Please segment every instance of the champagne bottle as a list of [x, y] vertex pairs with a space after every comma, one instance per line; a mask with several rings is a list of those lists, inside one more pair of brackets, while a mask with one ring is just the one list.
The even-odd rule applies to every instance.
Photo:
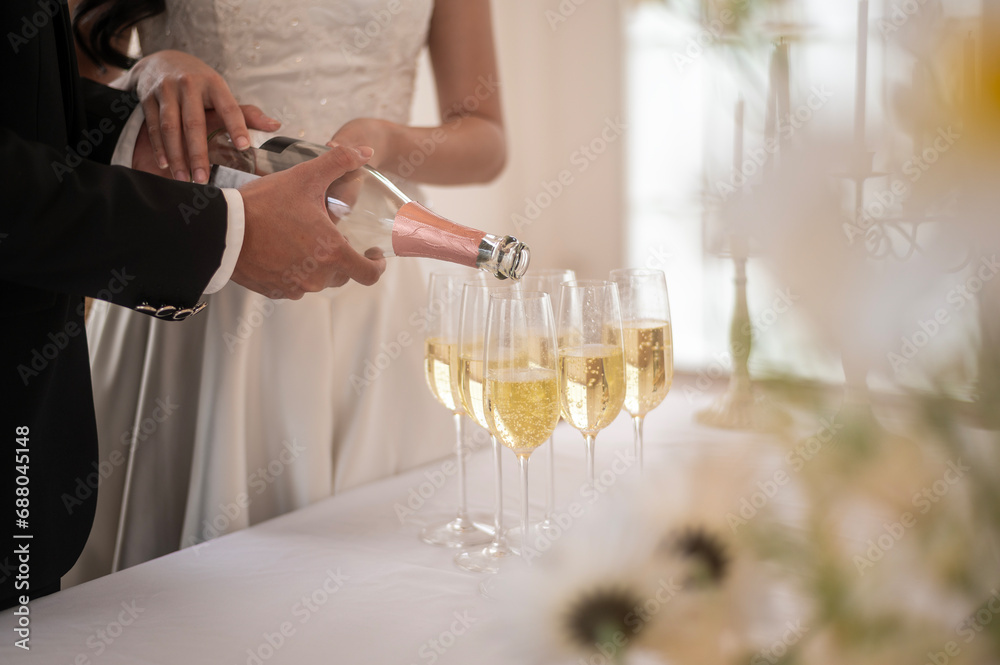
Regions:
[[[327, 207], [339, 230], [356, 250], [363, 253], [372, 248], [380, 250], [383, 256], [426, 257], [482, 269], [501, 279], [519, 279], [527, 268], [530, 255], [528, 247], [512, 236], [498, 236], [457, 224], [440, 216], [406, 196], [384, 175], [366, 165], [333, 182], [327, 190]], [[228, 134], [219, 131], [208, 137], [209, 159], [213, 166], [210, 183], [218, 187], [237, 187], [255, 178], [287, 169], [329, 151], [328, 147], [285, 137], [272, 137], [260, 147], [241, 151], [234, 146]]]

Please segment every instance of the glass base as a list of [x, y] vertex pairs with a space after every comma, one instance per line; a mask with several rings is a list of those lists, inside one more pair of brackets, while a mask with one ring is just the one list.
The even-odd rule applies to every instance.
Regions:
[[540, 535], [546, 536], [550, 538], [555, 538], [562, 534], [565, 530], [560, 527], [551, 520], [547, 518], [535, 525], [535, 527]]
[[454, 562], [458, 567], [471, 572], [476, 572], [494, 574], [498, 572], [505, 561], [515, 556], [514, 552], [504, 543], [499, 544], [493, 542], [481, 549], [462, 552], [455, 557]]
[[482, 596], [490, 600], [499, 600], [496, 585], [496, 577], [489, 577], [478, 584], [479, 591]]
[[484, 528], [486, 524], [480, 524], [468, 518], [457, 517], [447, 523], [429, 526], [423, 529], [420, 534], [420, 540], [428, 544], [439, 546], [458, 548], [468, 548], [486, 544], [492, 540], [493, 536], [492, 529]]
[[[562, 535], [563, 531], [548, 529], [542, 529], [540, 524], [528, 524], [528, 545], [531, 549], [529, 559], [548, 551], [554, 543], [555, 539]], [[515, 555], [522, 556], [524, 539], [521, 528], [517, 526], [507, 530], [506, 537], [508, 546]]]
[[695, 421], [701, 424], [713, 427], [738, 430], [771, 431], [783, 429], [791, 423], [791, 419], [787, 413], [767, 400], [763, 396], [755, 395], [749, 385], [740, 390], [731, 385], [727, 392], [716, 399], [711, 406], [696, 413]]

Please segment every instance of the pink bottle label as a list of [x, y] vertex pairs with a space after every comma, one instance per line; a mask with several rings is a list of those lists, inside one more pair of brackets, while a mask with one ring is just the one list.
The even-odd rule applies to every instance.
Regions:
[[450, 262], [471, 267], [476, 267], [479, 245], [486, 233], [456, 224], [438, 215], [416, 202], [408, 202], [396, 214], [392, 237], [393, 252], [399, 257], [426, 257]]

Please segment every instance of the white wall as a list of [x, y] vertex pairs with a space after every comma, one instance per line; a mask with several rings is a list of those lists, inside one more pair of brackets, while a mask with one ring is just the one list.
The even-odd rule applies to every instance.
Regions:
[[[574, 268], [581, 277], [602, 277], [625, 261], [624, 137], [611, 128], [624, 119], [624, 69], [622, 8], [618, 2], [605, 0], [493, 0], [493, 10], [508, 140], [508, 165], [502, 176], [491, 185], [447, 188], [426, 187], [426, 200], [439, 212], [459, 222], [495, 233], [510, 233], [532, 246], [532, 266]], [[420, 126], [438, 122], [432, 77], [426, 60], [419, 75], [413, 121]], [[558, 181], [560, 172], [570, 184], [551, 197], [544, 184]], [[580, 148], [593, 143], [592, 160]], [[515, 215], [521, 215], [529, 223], [517, 225]], [[536, 215], [529, 201], [545, 209]]]

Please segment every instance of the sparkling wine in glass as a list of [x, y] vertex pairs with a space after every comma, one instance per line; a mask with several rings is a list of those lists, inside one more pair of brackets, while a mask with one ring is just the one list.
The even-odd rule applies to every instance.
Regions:
[[484, 544], [490, 540], [491, 534], [474, 523], [468, 515], [465, 476], [465, 451], [463, 443], [462, 428], [464, 410], [458, 390], [459, 369], [458, 358], [459, 307], [463, 283], [469, 278], [467, 273], [436, 273], [431, 275], [428, 308], [430, 325], [425, 342], [425, 374], [428, 386], [436, 400], [453, 414], [456, 436], [456, 453], [458, 466], [459, 508], [455, 518], [445, 523], [429, 526], [421, 532], [421, 540], [430, 544], [452, 547], [471, 547]]
[[[485, 373], [484, 393], [487, 417], [491, 430], [504, 445], [514, 451], [519, 462], [521, 497], [521, 534], [527, 543], [529, 515], [528, 490], [528, 463], [531, 453], [548, 439], [554, 429], [560, 415], [555, 329], [549, 295], [538, 292], [499, 291], [490, 294], [484, 359]], [[522, 546], [521, 552], [524, 557], [528, 549]]]
[[574, 281], [562, 284], [558, 317], [558, 367], [559, 389], [562, 417], [584, 435], [587, 447], [587, 474], [592, 486], [595, 478], [594, 463], [594, 446], [597, 433], [608, 426], [621, 411], [625, 398], [624, 354], [621, 317], [617, 287], [612, 281]]
[[464, 284], [461, 311], [458, 356], [459, 378], [458, 389], [463, 406], [468, 414], [477, 424], [490, 431], [494, 458], [495, 507], [493, 540], [483, 548], [459, 553], [454, 562], [460, 567], [468, 571], [498, 573], [501, 560], [513, 554], [506, 541], [503, 520], [503, 492], [501, 446], [487, 416], [484, 395], [485, 378], [484, 374], [484, 343], [490, 292], [515, 289], [497, 282], [489, 283], [484, 280], [475, 280]]
[[[560, 286], [563, 282], [574, 281], [576, 277], [573, 270], [551, 269], [533, 270], [533, 272], [521, 278], [520, 283], [521, 288], [526, 291], [538, 291], [547, 293], [552, 303], [558, 303]], [[544, 518], [537, 526], [540, 532], [552, 535], [560, 531], [553, 521], [555, 509], [555, 466], [554, 433], [548, 440], [548, 481], [546, 497], [546, 508]]]
[[618, 269], [611, 272], [611, 280], [617, 284], [621, 302], [625, 360], [626, 394], [624, 408], [633, 418], [635, 451], [641, 470], [643, 462], [643, 423], [645, 415], [661, 403], [671, 388], [673, 376], [673, 352], [671, 323], [667, 287], [664, 272], [657, 270], [635, 269]]

